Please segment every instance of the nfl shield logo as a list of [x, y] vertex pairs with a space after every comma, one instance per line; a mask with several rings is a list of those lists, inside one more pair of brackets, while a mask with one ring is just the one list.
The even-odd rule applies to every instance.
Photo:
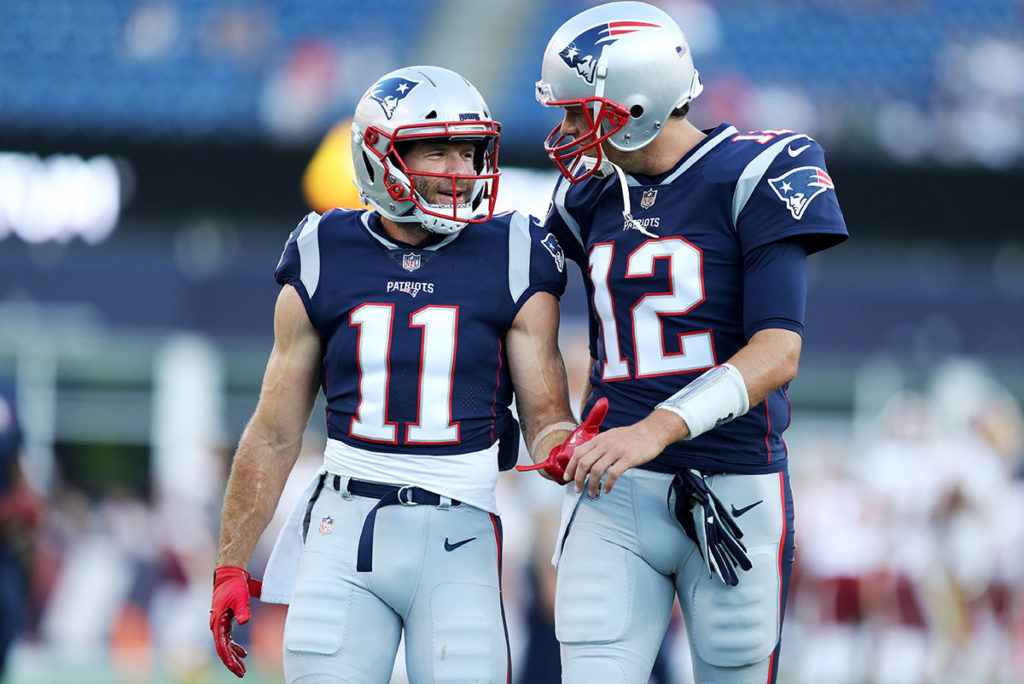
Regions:
[[646, 210], [652, 207], [655, 203], [658, 190], [656, 189], [650, 189], [645, 191], [644, 190], [640, 204], [641, 208]]
[[335, 519], [330, 516], [324, 516], [321, 521], [319, 525], [318, 530], [321, 534], [326, 535], [332, 532]]
[[411, 272], [417, 270], [421, 264], [421, 259], [419, 254], [415, 253], [408, 253], [403, 255], [402, 266], [404, 269]]

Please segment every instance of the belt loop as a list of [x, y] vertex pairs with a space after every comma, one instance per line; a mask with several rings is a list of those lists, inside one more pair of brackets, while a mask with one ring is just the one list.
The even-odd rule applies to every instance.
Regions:
[[334, 475], [334, 489], [341, 495], [344, 500], [349, 500], [353, 497], [349, 489], [349, 482], [351, 478], [346, 475]]
[[452, 498], [442, 495], [440, 495], [439, 503], [437, 507], [442, 510], [450, 510], [452, 503]]
[[414, 495], [416, 491], [416, 487], [413, 485], [404, 485], [397, 490], [397, 499], [400, 504], [408, 506], [414, 506], [418, 504], [414, 499]]

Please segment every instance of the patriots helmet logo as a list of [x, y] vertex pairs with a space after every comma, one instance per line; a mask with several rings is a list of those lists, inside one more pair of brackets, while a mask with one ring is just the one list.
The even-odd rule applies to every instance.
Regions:
[[639, 21], [614, 21], [602, 23], [585, 31], [572, 40], [559, 54], [564, 62], [589, 84], [594, 84], [597, 63], [604, 46], [609, 45], [617, 41], [619, 37], [646, 28], [661, 28], [658, 24]]
[[383, 79], [371, 87], [367, 93], [367, 97], [379, 103], [384, 111], [387, 118], [391, 119], [399, 103], [403, 99], [420, 83], [400, 76]]
[[554, 259], [557, 268], [560, 273], [563, 271], [565, 258], [564, 253], [557, 239], [552, 233], [548, 233], [541, 243]]
[[795, 220], [801, 219], [812, 200], [820, 194], [835, 187], [831, 178], [823, 169], [813, 166], [807, 166], [794, 169], [776, 178], [767, 179], [774, 192], [790, 211]]

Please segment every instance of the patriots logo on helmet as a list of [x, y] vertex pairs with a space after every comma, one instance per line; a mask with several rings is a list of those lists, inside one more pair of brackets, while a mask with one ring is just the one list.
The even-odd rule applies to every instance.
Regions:
[[384, 111], [387, 119], [391, 118], [400, 101], [406, 97], [420, 82], [400, 77], [392, 77], [383, 79], [370, 88], [366, 96], [379, 103]]
[[552, 234], [548, 233], [541, 243], [551, 255], [555, 261], [557, 269], [561, 273], [563, 270], [565, 257], [562, 249], [556, 237]]
[[597, 64], [601, 51], [605, 45], [609, 45], [617, 41], [619, 37], [646, 28], [661, 28], [658, 24], [639, 21], [613, 21], [603, 23], [591, 28], [574, 38], [559, 54], [564, 62], [589, 84], [593, 84]]
[[786, 205], [795, 220], [801, 219], [810, 203], [815, 197], [829, 189], [834, 189], [834, 183], [827, 173], [821, 168], [813, 166], [807, 166], [794, 169], [779, 177], [768, 179], [769, 183], [775, 193]]

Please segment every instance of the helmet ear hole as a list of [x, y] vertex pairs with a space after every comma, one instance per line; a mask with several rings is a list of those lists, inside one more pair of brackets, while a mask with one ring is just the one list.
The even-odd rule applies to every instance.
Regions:
[[428, 120], [431, 120], [439, 118], [438, 117], [436, 110], [431, 110], [430, 112], [426, 114], [424, 118]]
[[362, 160], [366, 169], [370, 182], [373, 183], [375, 182], [375, 175], [373, 167], [366, 153], [364, 151], [362, 154]]
[[636, 118], [640, 118], [644, 113], [644, 109], [641, 105], [637, 104], [631, 107], [629, 111], [631, 117]]

